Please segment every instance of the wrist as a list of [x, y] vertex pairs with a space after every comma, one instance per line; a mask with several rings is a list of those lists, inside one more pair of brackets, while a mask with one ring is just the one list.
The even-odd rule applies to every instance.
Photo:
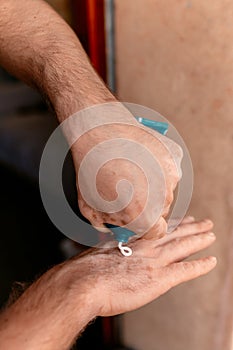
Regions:
[[[98, 268], [97, 268], [95, 256], [89, 251], [83, 253], [83, 256], [75, 258], [74, 260], [71, 260], [72, 266], [71, 265], [72, 277], [72, 286], [73, 290], [77, 292], [81, 288], [81, 292], [85, 295], [88, 302], [88, 311], [91, 318], [90, 318], [88, 322], [93, 319], [100, 315], [105, 301], [105, 288], [107, 284], [105, 277], [102, 273], [106, 268], [104, 260], [98, 263]], [[94, 250], [97, 248], [93, 248]], [[77, 298], [78, 296], [76, 292]]]
[[[84, 53], [77, 52], [78, 62], [73, 59], [67, 59], [67, 61], [62, 63], [62, 69], [59, 67], [51, 68], [52, 64], [47, 62], [48, 69], [45, 68], [43, 80], [44, 83], [42, 89], [45, 93], [50, 103], [55, 111], [59, 121], [61, 122], [70, 116], [79, 111], [97, 104], [101, 104], [109, 102], [116, 102], [117, 100], [97, 74]], [[57, 58], [57, 61], [61, 61], [61, 58]], [[78, 66], [81, 59], [81, 67]]]
[[[25, 292], [14, 304], [1, 315], [0, 326], [1, 339], [0, 344], [0, 348], [47, 350], [47, 349], [68, 348], [73, 340], [88, 323], [96, 317], [97, 312], [95, 308], [90, 287], [85, 280], [84, 276], [77, 276], [77, 273], [72, 265], [72, 260], [64, 264], [56, 266], [46, 273], [30, 287]], [[14, 339], [11, 338], [14, 333]]]
[[54, 278], [57, 281], [55, 287], [61, 289], [61, 294], [65, 293], [64, 302], [66, 305], [71, 307], [71, 312], [74, 318], [76, 317], [75, 324], [80, 320], [80, 316], [78, 310], [82, 309], [84, 317], [85, 318], [84, 323], [88, 323], [89, 321], [97, 316], [97, 310], [95, 300], [94, 291], [96, 284], [95, 278], [89, 270], [85, 268], [85, 262], [84, 265], [82, 259], [78, 257], [77, 259], [72, 259], [59, 266], [57, 266], [58, 270]]
[[[59, 121], [62, 122], [70, 116], [86, 108], [91, 107], [95, 105], [102, 104], [110, 102], [117, 102], [116, 98], [115, 98], [107, 88], [102, 86], [98, 86], [98, 84], [90, 84], [87, 93], [80, 91], [80, 87], [74, 88], [68, 91], [64, 88], [62, 92], [57, 93], [56, 96], [49, 97], [50, 103], [51, 103]], [[93, 87], [90, 86], [93, 85]]]
[[64, 134], [71, 148], [75, 162], [79, 159], [80, 161], [87, 152], [100, 143], [105, 141], [123, 137], [127, 139], [131, 134], [135, 134], [135, 126], [138, 126], [138, 123], [130, 111], [120, 102], [116, 100], [107, 103], [102, 100], [102, 104], [99, 100], [99, 104], [91, 108], [87, 108], [82, 111], [80, 110], [75, 113], [63, 123], [62, 128]]

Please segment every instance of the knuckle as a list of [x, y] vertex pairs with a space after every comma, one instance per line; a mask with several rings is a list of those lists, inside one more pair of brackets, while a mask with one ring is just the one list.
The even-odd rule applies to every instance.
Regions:
[[192, 272], [196, 271], [199, 265], [198, 261], [187, 261], [189, 262], [184, 262], [183, 264], [183, 268], [185, 272], [189, 272], [193, 271]]

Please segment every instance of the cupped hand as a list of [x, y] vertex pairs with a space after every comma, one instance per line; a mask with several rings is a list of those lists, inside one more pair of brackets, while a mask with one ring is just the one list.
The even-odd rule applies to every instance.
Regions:
[[146, 236], [130, 244], [134, 254], [130, 257], [123, 257], [117, 249], [107, 249], [105, 248], [89, 250], [79, 257], [75, 259], [78, 274], [81, 273], [87, 286], [90, 285], [90, 300], [93, 300], [96, 308], [96, 314], [103, 316], [115, 315], [136, 309], [152, 301], [172, 288], [184, 282], [191, 280], [207, 273], [215, 267], [216, 263], [216, 257], [207, 257], [191, 261], [182, 261], [197, 252], [210, 246], [215, 240], [215, 235], [211, 232], [213, 225], [210, 220], [206, 220], [197, 222], [192, 218], [186, 218], [178, 228], [174, 232], [159, 240], [155, 238], [146, 239]]
[[[126, 225], [131, 230], [142, 235], [149, 231], [160, 238], [166, 231], [166, 223], [164, 219], [168, 212], [173, 199], [173, 192], [181, 176], [180, 164], [182, 157], [182, 150], [176, 143], [150, 129], [139, 124], [136, 120], [125, 108], [117, 107], [112, 114], [111, 124], [105, 124], [106, 120], [103, 117], [103, 124], [88, 131], [88, 115], [86, 118], [83, 129], [87, 130], [72, 148], [72, 152], [77, 176], [78, 200], [80, 211], [97, 229], [102, 229], [105, 222], [120, 226]], [[88, 156], [93, 153], [92, 157], [87, 161]], [[120, 113], [122, 119], [117, 119]], [[101, 124], [101, 114], [98, 118]], [[82, 125], [82, 118], [78, 122]], [[97, 192], [92, 186], [96, 187]]]

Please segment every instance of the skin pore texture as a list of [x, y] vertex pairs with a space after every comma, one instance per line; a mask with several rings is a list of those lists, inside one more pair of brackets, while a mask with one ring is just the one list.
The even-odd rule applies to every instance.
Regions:
[[[113, 116], [116, 123], [123, 114], [125, 119], [132, 122], [132, 126], [118, 125], [104, 126], [93, 132], [89, 132], [74, 144], [72, 151], [76, 173], [82, 160], [91, 147], [108, 138], [120, 137], [136, 140], [147, 147], [156, 156], [164, 172], [166, 188], [166, 196], [163, 211], [159, 222], [146, 233], [144, 237], [130, 244], [134, 252], [132, 257], [124, 258], [117, 249], [106, 248], [89, 250], [83, 254], [51, 269], [28, 288], [18, 300], [3, 312], [0, 317], [0, 349], [34, 350], [69, 349], [75, 338], [89, 322], [97, 316], [109, 316], [133, 310], [150, 302], [178, 284], [205, 274], [214, 268], [217, 260], [212, 257], [191, 261], [181, 261], [187, 257], [207, 247], [214, 242], [215, 236], [210, 233], [213, 225], [210, 221], [194, 222], [194, 218], [187, 218], [175, 232], [158, 240], [166, 231], [165, 217], [173, 198], [173, 192], [179, 179], [179, 170], [177, 166], [182, 156], [182, 151], [172, 140], [167, 147], [160, 142], [159, 136], [149, 134], [145, 128], [137, 127], [133, 116], [121, 104]], [[108, 90], [91, 66], [75, 34], [53, 9], [41, 0], [0, 0], [0, 64], [17, 77], [38, 89], [52, 105], [60, 122], [84, 108], [97, 104], [116, 101], [115, 97]], [[147, 188], [143, 177], [139, 169], [133, 169], [134, 176], [132, 178], [132, 164], [114, 160], [101, 170], [97, 179], [97, 187], [102, 195], [111, 200], [116, 194], [115, 189], [117, 181], [123, 177], [133, 183], [135, 188], [135, 196], [127, 209], [110, 216], [106, 213], [93, 210], [83, 199], [78, 188], [80, 209], [93, 225], [100, 226], [107, 220], [121, 226], [123, 220], [127, 223], [140, 212]], [[80, 119], [78, 127], [82, 128], [88, 121]], [[174, 162], [174, 154], [179, 161]]]
[[[58, 120], [62, 122], [71, 115], [87, 107], [108, 102], [116, 102], [116, 98], [112, 95], [93, 69], [76, 35], [58, 14], [48, 5], [42, 1], [24, 0], [20, 1], [10, 0], [1, 0], [0, 5], [0, 64], [13, 74], [38, 89], [49, 101], [56, 113]], [[161, 143], [161, 138], [155, 131], [153, 136], [143, 127], [130, 127], [126, 125], [116, 126], [113, 121], [118, 122], [122, 117], [136, 126], [135, 118], [120, 103], [111, 116], [111, 132], [108, 126], [99, 127], [94, 131], [86, 132], [72, 147], [72, 153], [77, 176], [82, 158], [86, 155], [90, 148], [110, 137], [115, 138], [133, 139], [149, 149], [154, 155], [161, 166], [166, 184], [166, 197], [160, 219], [154, 224], [153, 215], [148, 216], [153, 220], [141, 220], [140, 225], [148, 226], [153, 235], [155, 231], [158, 237], [162, 236], [166, 230], [166, 223], [164, 218], [173, 199], [173, 191], [177, 184], [179, 177], [179, 165], [182, 155], [180, 147], [172, 141], [167, 146], [165, 137]], [[116, 182], [123, 178], [134, 184], [134, 197], [131, 204], [125, 210], [110, 216], [102, 210], [95, 210], [88, 204], [83, 199], [80, 193], [78, 181], [79, 204], [82, 214], [96, 227], [103, 227], [103, 223], [107, 220], [110, 224], [113, 219], [115, 225], [122, 225], [122, 219], [126, 225], [140, 212], [145, 201], [144, 195], [148, 190], [142, 173], [139, 168], [134, 169], [132, 178], [132, 165], [125, 166], [125, 162], [112, 159], [102, 170], [97, 182], [97, 190], [111, 199], [115, 196]], [[88, 118], [79, 118], [77, 128], [81, 128], [84, 124], [87, 129], [91, 126]], [[173, 160], [176, 153], [177, 162]]]
[[7, 0], [0, 1], [0, 12], [1, 16], [0, 25], [0, 31], [1, 53], [0, 63], [14, 75], [40, 90], [49, 100], [55, 110], [60, 121], [77, 111], [91, 105], [111, 101], [115, 101], [115, 97], [109, 91], [91, 66], [81, 45], [75, 34], [64, 20], [47, 4], [40, 0], [25, 0], [21, 1]]
[[53, 349], [62, 350], [69, 349], [74, 340], [86, 325], [97, 316], [105, 316], [114, 315], [133, 310], [150, 302], [178, 284], [195, 278], [207, 273], [215, 267], [216, 261], [215, 257], [210, 257], [192, 261], [181, 261], [187, 257], [211, 245], [215, 239], [215, 235], [211, 232], [213, 225], [210, 220], [195, 222], [193, 217], [187, 217], [173, 233], [159, 240], [152, 237], [148, 239], [142, 238], [130, 244], [134, 252], [133, 256], [127, 258], [123, 257], [118, 250], [109, 248], [92, 249], [60, 265], [56, 266], [47, 272], [26, 290], [22, 296], [0, 316], [0, 348], [15, 350], [49, 350]]

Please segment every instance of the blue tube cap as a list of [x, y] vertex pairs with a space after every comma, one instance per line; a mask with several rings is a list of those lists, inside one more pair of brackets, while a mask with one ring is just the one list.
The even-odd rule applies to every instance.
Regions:
[[135, 235], [133, 231], [128, 230], [127, 228], [123, 228], [119, 226], [117, 226], [110, 224], [106, 223], [105, 226], [110, 229], [113, 233], [115, 238], [118, 242], [127, 243], [130, 237], [134, 235]]
[[169, 125], [165, 122], [160, 122], [144, 118], [140, 117], [136, 117], [137, 121], [143, 125], [152, 129], [158, 132], [163, 135], [165, 135], [167, 133]]

